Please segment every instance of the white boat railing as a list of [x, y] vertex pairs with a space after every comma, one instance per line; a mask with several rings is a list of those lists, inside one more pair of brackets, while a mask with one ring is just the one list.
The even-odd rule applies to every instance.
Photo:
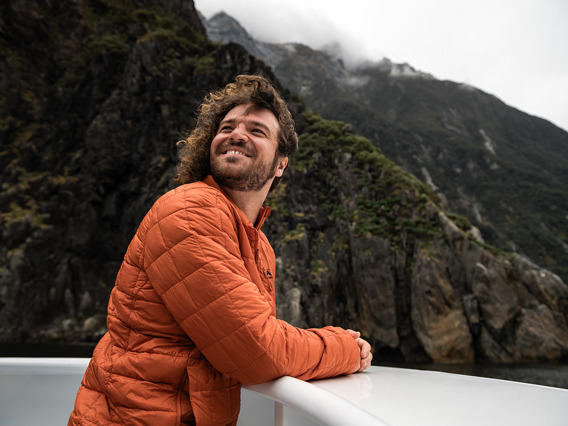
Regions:
[[[0, 424], [4, 426], [39, 425], [46, 426], [65, 425], [72, 410], [75, 397], [85, 370], [89, 362], [89, 358], [0, 358]], [[253, 426], [318, 425], [343, 426], [349, 424], [372, 425], [382, 426], [387, 425], [365, 411], [358, 408], [342, 398], [304, 382], [290, 377], [283, 377], [272, 382], [243, 388], [241, 410], [239, 425]]]
[[85, 370], [89, 362], [89, 358], [0, 358], [0, 425], [5, 426], [38, 425], [53, 426], [66, 425], [74, 404], [75, 397]]
[[[348, 425], [433, 426], [500, 426], [504, 425], [527, 426], [568, 426], [568, 390], [544, 386], [437, 372], [373, 366], [363, 373], [323, 380], [304, 382], [287, 376], [264, 384], [243, 387], [239, 426], [315, 426], [319, 425], [340, 426]], [[88, 362], [89, 358], [0, 358], [0, 426], [38, 425], [47, 426], [65, 425], [74, 403], [75, 397]]]
[[274, 405], [275, 416], [274, 423], [270, 423], [276, 426], [316, 425], [343, 426], [350, 425], [391, 426], [386, 422], [336, 394], [315, 386], [310, 382], [306, 382], [290, 377], [282, 377], [268, 383], [243, 387], [243, 398], [245, 403], [243, 404], [239, 424], [250, 426], [255, 425], [265, 425], [269, 423], [262, 423], [255, 419], [248, 416], [246, 398], [252, 398], [246, 393], [254, 393], [261, 397], [271, 400]]

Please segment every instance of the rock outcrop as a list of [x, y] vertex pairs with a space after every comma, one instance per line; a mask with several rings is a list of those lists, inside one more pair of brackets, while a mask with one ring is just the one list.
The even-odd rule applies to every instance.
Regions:
[[306, 127], [310, 132], [302, 134], [303, 149], [292, 164], [288, 178], [271, 198], [276, 209], [267, 224], [270, 239], [276, 243], [280, 315], [301, 326], [322, 325], [332, 323], [358, 329], [371, 338], [379, 357], [403, 360], [447, 362], [466, 361], [531, 361], [566, 358], [568, 348], [568, 288], [559, 277], [518, 255], [500, 252], [480, 240], [478, 231], [464, 218], [443, 212], [435, 195], [428, 187], [395, 166], [361, 137], [345, 132], [344, 125], [308, 116]]

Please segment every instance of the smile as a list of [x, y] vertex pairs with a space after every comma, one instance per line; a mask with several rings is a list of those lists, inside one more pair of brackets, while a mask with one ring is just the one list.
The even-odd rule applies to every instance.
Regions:
[[241, 151], [233, 150], [229, 150], [224, 153], [226, 154], [240, 155], [248, 157], [250, 156]]

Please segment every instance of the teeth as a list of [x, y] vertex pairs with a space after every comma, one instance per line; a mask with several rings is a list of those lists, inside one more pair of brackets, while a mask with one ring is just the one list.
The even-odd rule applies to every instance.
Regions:
[[225, 153], [230, 154], [234, 154], [241, 155], [245, 155], [245, 154], [239, 151], [231, 150], [230, 150]]

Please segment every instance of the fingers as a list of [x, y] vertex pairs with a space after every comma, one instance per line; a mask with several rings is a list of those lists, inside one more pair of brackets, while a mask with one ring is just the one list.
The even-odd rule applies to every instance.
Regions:
[[365, 358], [369, 355], [371, 351], [371, 347], [369, 343], [363, 339], [361, 338], [356, 339], [356, 340], [359, 346], [361, 354], [361, 358]]
[[365, 340], [360, 337], [360, 332], [349, 329], [345, 330], [348, 332], [350, 336], [354, 338], [360, 350], [360, 354], [361, 358], [359, 368], [354, 372], [361, 372], [370, 367], [373, 356], [371, 351], [371, 347], [369, 343]]
[[371, 365], [372, 360], [373, 356], [371, 352], [370, 353], [370, 349], [366, 357], [364, 357], [362, 356], [360, 367], [360, 371], [362, 371], [370, 367]]
[[365, 370], [371, 366], [371, 362], [373, 357], [372, 355], [373, 354], [369, 352], [368, 356], [364, 357], [361, 358], [359, 369], [358, 368], [357, 372], [361, 372]]

